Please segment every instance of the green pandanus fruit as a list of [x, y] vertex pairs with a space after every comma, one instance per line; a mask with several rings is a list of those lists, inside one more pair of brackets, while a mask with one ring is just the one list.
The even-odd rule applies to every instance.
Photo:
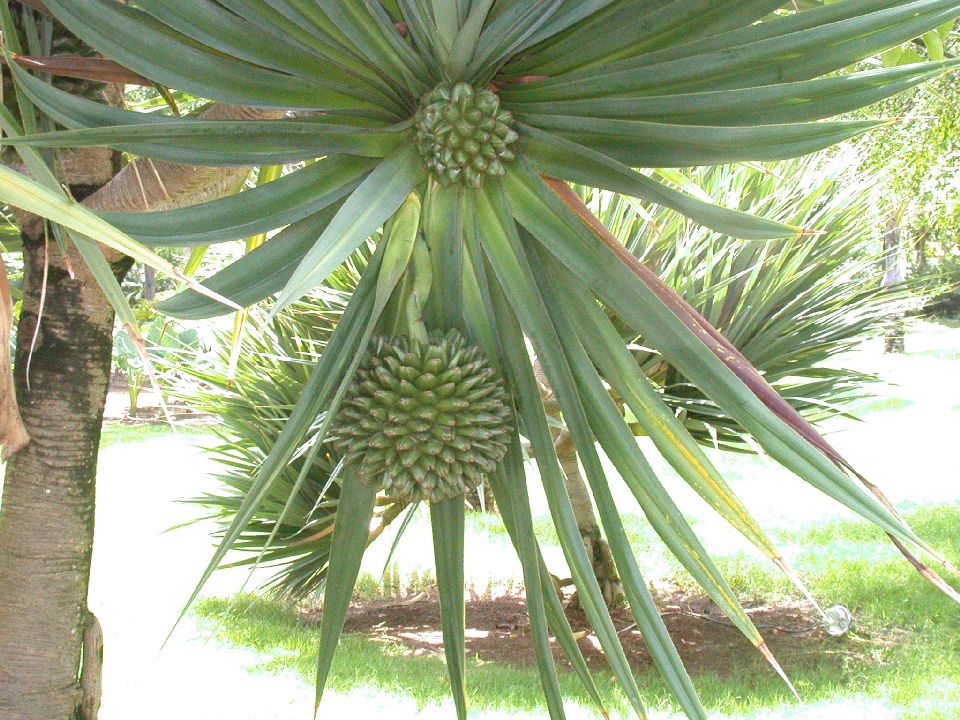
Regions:
[[495, 471], [506, 452], [510, 437], [512, 416], [504, 386], [477, 347], [468, 345], [459, 332], [451, 331], [445, 335], [433, 334], [427, 344], [407, 337], [374, 340], [355, 377], [339, 413], [334, 431], [336, 449], [344, 454], [344, 462], [359, 476], [380, 486], [391, 497], [410, 501], [425, 500], [436, 502], [461, 496], [479, 486], [487, 475]]
[[456, 183], [480, 189], [486, 177], [499, 177], [505, 174], [504, 163], [514, 159], [514, 154], [510, 148], [518, 139], [518, 135], [513, 129], [513, 116], [509, 111], [501, 110], [499, 97], [490, 90], [475, 88], [463, 82], [452, 85], [441, 84], [423, 98], [415, 117], [417, 146], [426, 168], [434, 174], [440, 182], [447, 185]]

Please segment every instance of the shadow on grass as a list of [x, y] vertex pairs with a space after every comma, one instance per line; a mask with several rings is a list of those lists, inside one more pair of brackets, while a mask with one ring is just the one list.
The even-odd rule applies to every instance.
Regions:
[[[815, 594], [824, 602], [845, 604], [858, 621], [854, 633], [836, 640], [817, 632], [807, 638], [766, 627], [762, 614], [754, 617], [806, 702], [831, 701], [858, 696], [877, 699], [896, 713], [893, 717], [915, 720], [954, 720], [960, 716], [960, 608], [919, 578], [879, 534], [863, 524], [844, 521], [790, 534], [782, 538], [807, 548], [796, 563]], [[380, 632], [345, 635], [335, 660], [330, 688], [345, 691], [362, 685], [414, 699], [422, 705], [447, 698], [446, 669], [435, 644], [422, 651], [380, 625]], [[316, 625], [303, 622], [295, 612], [271, 600], [247, 597], [205, 600], [197, 606], [197, 614], [206, 619], [213, 634], [229, 643], [251, 648], [264, 653], [263, 670], [293, 669], [312, 682], [318, 633]], [[792, 701], [782, 683], [750, 647], [734, 634], [729, 641], [717, 642], [717, 636], [706, 637], [701, 647], [684, 647], [695, 681], [708, 712], [764, 716], [775, 707], [787, 710]], [[496, 661], [495, 656], [483, 653], [468, 660], [471, 705], [482, 718], [484, 710], [531, 711], [542, 707], [539, 682], [534, 668]], [[786, 603], [793, 590], [782, 578], [750, 558], [720, 558], [720, 564], [748, 608], [759, 603]], [[960, 508], [953, 506], [919, 510], [908, 518], [919, 533], [953, 559], [960, 557]], [[649, 709], [677, 711], [654, 668], [647, 662], [636, 662], [637, 679]], [[623, 699], [607, 672], [596, 672], [598, 686], [609, 707], [625, 710]], [[589, 702], [574, 676], [565, 671], [561, 677], [564, 695], [585, 705]], [[681, 632], [680, 640], [696, 643], [688, 632]]]

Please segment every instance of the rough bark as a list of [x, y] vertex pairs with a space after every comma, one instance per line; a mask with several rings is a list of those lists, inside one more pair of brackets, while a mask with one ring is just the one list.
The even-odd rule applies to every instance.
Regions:
[[5, 266], [0, 259], [0, 442], [4, 459], [19, 450], [30, 441], [20, 415], [15, 392], [10, 353], [10, 340], [13, 327], [13, 302]]
[[[79, 257], [71, 257], [69, 267], [53, 241], [45, 242], [42, 234], [24, 235], [24, 304], [18, 329], [15, 380], [23, 421], [32, 441], [8, 462], [0, 511], [0, 717], [12, 720], [65, 720], [81, 717], [80, 675], [82, 638], [90, 624], [86, 602], [93, 538], [97, 455], [111, 363], [113, 311]], [[126, 261], [115, 266], [119, 277], [130, 265]]]
[[570, 499], [580, 534], [591, 562], [593, 571], [607, 605], [612, 607], [623, 601], [622, 585], [608, 543], [603, 537], [595, 516], [593, 502], [579, 466], [578, 458], [572, 436], [567, 430], [561, 430], [555, 440], [557, 456], [564, 474], [566, 491]]
[[97, 720], [102, 698], [102, 671], [104, 646], [102, 628], [97, 617], [91, 612], [87, 612], [82, 645], [82, 661], [79, 681], [80, 685], [80, 693], [79, 714], [80, 720]]
[[156, 297], [156, 273], [154, 269], [146, 265], [143, 269], [143, 299], [146, 301], [153, 301]]

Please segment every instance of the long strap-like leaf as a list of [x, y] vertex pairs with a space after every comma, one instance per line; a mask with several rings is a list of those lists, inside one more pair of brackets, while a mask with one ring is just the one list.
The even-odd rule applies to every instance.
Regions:
[[315, 710], [319, 707], [334, 655], [341, 635], [363, 555], [367, 547], [370, 524], [373, 514], [377, 492], [376, 487], [363, 478], [355, 476], [350, 469], [345, 469], [341, 487], [330, 551], [330, 560], [326, 577], [317, 664]]
[[788, 426], [720, 357], [716, 339], [703, 328], [685, 323], [664, 297], [642, 281], [618, 256], [531, 171], [517, 163], [504, 180], [511, 193], [512, 206], [518, 219], [548, 251], [598, 294], [602, 300], [656, 347], [682, 372], [738, 420], [772, 456], [810, 483], [884, 529], [928, 551], [932, 549], [857, 485], [825, 454], [792, 425]]
[[498, 218], [486, 207], [476, 207], [472, 226], [468, 224], [468, 231], [477, 233], [494, 275], [490, 287], [494, 311], [498, 317], [502, 360], [517, 397], [518, 406], [526, 433], [533, 447], [551, 512], [564, 553], [580, 595], [581, 603], [595, 631], [612, 669], [631, 704], [639, 714], [644, 714], [643, 705], [636, 683], [604, 601], [578, 529], [570, 501], [565, 489], [562, 471], [558, 463], [549, 429], [521, 332], [509, 319], [514, 315], [509, 305], [517, 299], [508, 300], [500, 289], [501, 284], [515, 282], [515, 274], [506, 275], [511, 259], [502, 248], [497, 233]]
[[348, 198], [290, 278], [274, 307], [274, 314], [303, 295], [323, 280], [364, 240], [374, 233], [400, 206], [404, 200], [422, 180], [424, 172], [419, 155], [414, 147], [401, 147], [378, 166]]
[[430, 511], [440, 608], [441, 624], [448, 675], [458, 719], [465, 720], [467, 704], [466, 696], [465, 661], [464, 549], [464, 497], [457, 496], [440, 502], [431, 502]]

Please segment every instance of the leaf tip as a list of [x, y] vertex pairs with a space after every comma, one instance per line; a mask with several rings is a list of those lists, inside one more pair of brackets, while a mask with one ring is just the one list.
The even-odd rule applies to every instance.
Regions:
[[768, 647], [765, 641], [761, 641], [757, 648], [766, 660], [781, 678], [785, 683], [795, 698], [797, 702], [802, 703], [802, 700], [797, 690], [786, 674], [782, 667]]

